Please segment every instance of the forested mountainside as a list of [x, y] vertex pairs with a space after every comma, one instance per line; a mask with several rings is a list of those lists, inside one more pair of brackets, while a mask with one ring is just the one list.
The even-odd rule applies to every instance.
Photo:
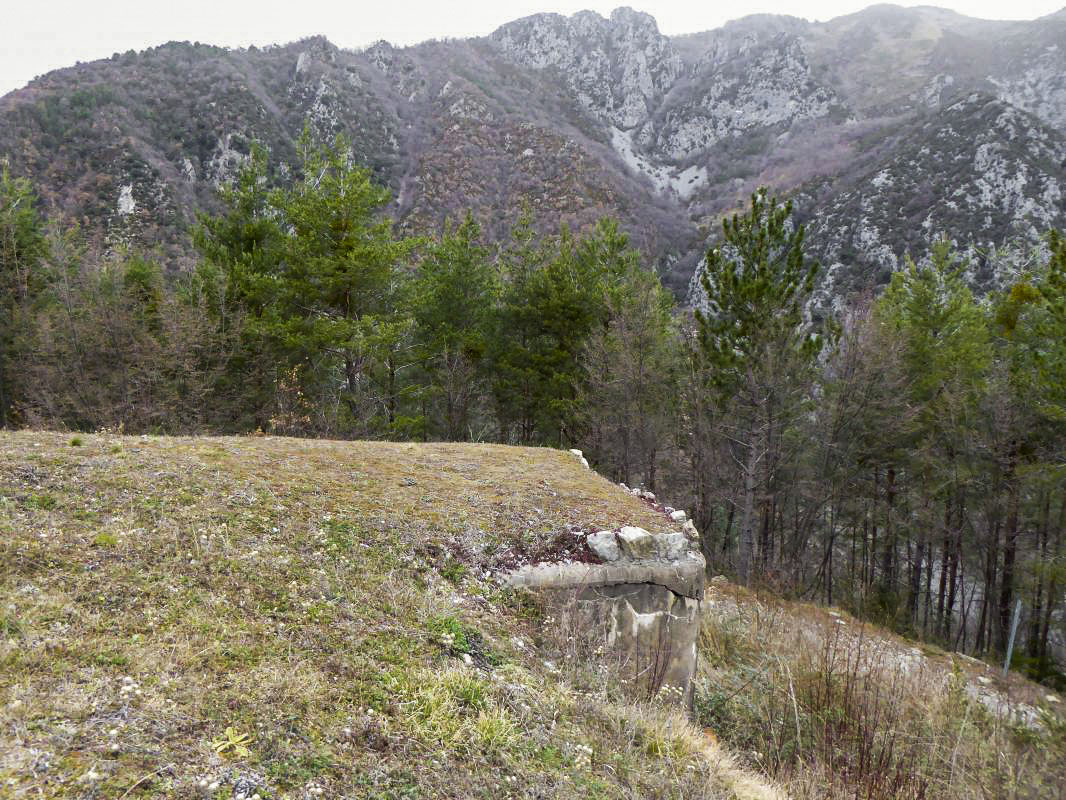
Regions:
[[831, 293], [884, 281], [906, 251], [923, 252], [929, 237], [944, 232], [977, 254], [1016, 237], [1030, 239], [1066, 220], [1066, 17], [1061, 12], [1029, 23], [969, 19], [945, 10], [882, 5], [820, 24], [779, 16], [750, 16], [713, 31], [677, 37], [662, 36], [652, 16], [623, 7], [612, 14], [538, 15], [506, 24], [488, 37], [396, 48], [382, 42], [359, 52], [340, 50], [322, 37], [265, 49], [227, 50], [200, 44], [176, 43], [53, 72], [0, 99], [0, 150], [16, 175], [31, 177], [47, 202], [108, 242], [159, 246], [175, 268], [191, 262], [188, 234], [196, 209], [215, 209], [217, 189], [247, 157], [253, 140], [264, 142], [281, 172], [296, 162], [295, 141], [307, 123], [322, 138], [347, 133], [358, 156], [393, 193], [392, 211], [410, 231], [439, 230], [444, 220], [470, 207], [488, 235], [500, 239], [519, 208], [528, 203], [540, 228], [554, 230], [560, 221], [584, 230], [602, 215], [615, 216], [679, 294], [684, 290], [722, 214], [740, 207], [758, 184], [795, 196], [799, 218], [809, 223], [811, 249], [828, 267]]

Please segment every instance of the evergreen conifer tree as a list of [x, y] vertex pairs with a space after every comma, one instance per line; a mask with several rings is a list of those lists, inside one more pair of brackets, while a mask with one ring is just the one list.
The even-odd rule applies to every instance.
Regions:
[[781, 204], [762, 187], [753, 194], [748, 212], [723, 221], [722, 241], [708, 252], [701, 280], [707, 309], [698, 311], [696, 353], [719, 419], [717, 428], [728, 443], [734, 460], [741, 465], [741, 519], [738, 570], [741, 579], [749, 579], [755, 554], [755, 505], [760, 504], [765, 559], [769, 559], [770, 498], [782, 437], [810, 387], [809, 372], [825, 343], [822, 335], [805, 317], [805, 304], [812, 291], [820, 265], [804, 256], [804, 227], [793, 224], [791, 201]]

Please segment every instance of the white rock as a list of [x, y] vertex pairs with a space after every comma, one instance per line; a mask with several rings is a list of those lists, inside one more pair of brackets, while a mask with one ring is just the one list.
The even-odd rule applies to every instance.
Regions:
[[588, 460], [583, 457], [582, 456], [580, 460], [582, 465], [582, 466], [587, 469], [591, 469]]
[[119, 216], [127, 216], [134, 213], [136, 209], [136, 202], [132, 195], [133, 189], [132, 183], [121, 187], [116, 209]]
[[670, 560], [678, 560], [687, 549], [688, 541], [683, 533], [678, 532], [674, 533], [663, 534], [655, 537], [658, 552], [661, 557]]
[[692, 520], [690, 519], [685, 521], [684, 525], [682, 527], [683, 532], [684, 532], [693, 538], [699, 539], [699, 533]]
[[612, 562], [616, 561], [620, 558], [621, 554], [618, 541], [614, 532], [609, 530], [603, 530], [589, 535], [587, 539], [589, 547], [593, 552], [605, 562]]
[[669, 513], [669, 515], [671, 520], [678, 523], [684, 523], [687, 519], [687, 513], [683, 510], [675, 510]]
[[618, 535], [618, 540], [623, 554], [636, 559], [644, 559], [654, 557], [656, 550], [654, 538], [647, 530], [633, 526], [627, 526], [622, 528]]
[[583, 458], [583, 452], [579, 449], [574, 448], [569, 450], [569, 453], [579, 458]]
[[644, 491], [640, 494], [643, 498], [652, 502], [655, 502], [656, 498], [655, 494], [649, 491]]

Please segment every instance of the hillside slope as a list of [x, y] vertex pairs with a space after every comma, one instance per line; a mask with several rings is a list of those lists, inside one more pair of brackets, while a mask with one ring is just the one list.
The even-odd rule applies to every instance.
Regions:
[[730, 747], [742, 763], [776, 779], [790, 797], [816, 800], [859, 797], [892, 800], [927, 798], [978, 799], [1007, 797], [1058, 800], [1066, 774], [1066, 712], [1061, 695], [974, 658], [903, 638], [837, 610], [786, 600], [767, 592], [750, 591], [716, 577], [706, 593], [701, 648], [701, 676], [696, 680], [694, 718], [710, 735]]
[[0, 449], [0, 797], [130, 797], [568, 798], [579, 797], [770, 798], [781, 796], [766, 781], [732, 767], [730, 758], [678, 713], [656, 703], [630, 699], [618, 674], [566, 657], [555, 622], [491, 578], [497, 568], [567, 553], [578, 531], [631, 523], [662, 531], [666, 518], [557, 451], [496, 446], [351, 443], [261, 438], [184, 439], [1, 433]]
[[1066, 762], [1066, 730], [1058, 697], [1013, 675], [1003, 682], [984, 664], [906, 642], [840, 613], [751, 593], [716, 578], [706, 596], [692, 717], [642, 693], [639, 677], [575, 640], [575, 631], [528, 595], [501, 589], [500, 573], [529, 562], [581, 558], [582, 532], [636, 523], [657, 534], [672, 527], [661, 511], [581, 467], [573, 456], [555, 450], [484, 445], [341, 442], [269, 438], [179, 438], [3, 432], [0, 440], [0, 797], [375, 798], [713, 798], [854, 797], [1056, 797]]

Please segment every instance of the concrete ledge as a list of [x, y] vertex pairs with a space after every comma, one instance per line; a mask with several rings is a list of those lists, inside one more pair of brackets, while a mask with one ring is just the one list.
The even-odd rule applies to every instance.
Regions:
[[705, 580], [705, 562], [702, 555], [693, 551], [687, 551], [676, 561], [654, 560], [619, 562], [605, 564], [569, 563], [539, 563], [522, 567], [503, 576], [504, 583], [515, 588], [546, 589], [582, 589], [629, 584], [650, 584], [662, 586], [680, 596], [695, 599], [702, 599]]

